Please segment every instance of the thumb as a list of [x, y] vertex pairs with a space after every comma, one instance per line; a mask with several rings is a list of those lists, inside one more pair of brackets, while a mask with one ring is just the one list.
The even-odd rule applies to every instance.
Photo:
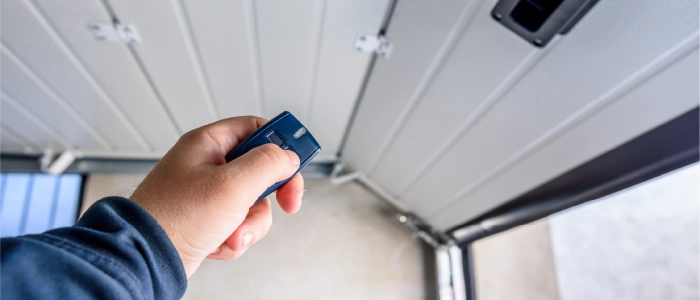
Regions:
[[240, 201], [234, 201], [243, 205], [246, 210], [253, 205], [260, 195], [273, 184], [288, 178], [292, 176], [299, 167], [300, 163], [300, 159], [296, 153], [290, 150], [282, 150], [279, 146], [269, 143], [254, 148], [248, 152], [226, 164], [220, 166], [226, 174], [230, 181], [230, 186], [233, 190], [235, 199]]

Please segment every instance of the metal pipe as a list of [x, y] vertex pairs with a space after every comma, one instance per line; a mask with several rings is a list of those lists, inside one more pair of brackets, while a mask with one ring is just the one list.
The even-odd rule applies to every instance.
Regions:
[[437, 295], [439, 300], [458, 300], [467, 299], [467, 295], [466, 290], [463, 270], [462, 251], [456, 244], [448, 247], [441, 247], [435, 248], [435, 264], [437, 281]]

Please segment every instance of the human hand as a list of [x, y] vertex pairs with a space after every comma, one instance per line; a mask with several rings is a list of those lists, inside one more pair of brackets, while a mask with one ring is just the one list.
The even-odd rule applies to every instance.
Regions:
[[[267, 144], [256, 148], [228, 163], [225, 162], [225, 155], [268, 120], [247, 116], [226, 119], [201, 127], [184, 134], [147, 176], [134, 192], [131, 199], [148, 211], [163, 228], [180, 255], [188, 278], [194, 273], [204, 258], [227, 260], [237, 258], [245, 252], [249, 246], [264, 237], [270, 227], [272, 219], [270, 199], [266, 198], [256, 203], [257, 198], [271, 185], [291, 176], [299, 167], [300, 159], [293, 151], [284, 150], [273, 144]], [[276, 194], [279, 205], [286, 212], [292, 214], [299, 210], [303, 189], [303, 178], [297, 173], [289, 182], [279, 188]]]

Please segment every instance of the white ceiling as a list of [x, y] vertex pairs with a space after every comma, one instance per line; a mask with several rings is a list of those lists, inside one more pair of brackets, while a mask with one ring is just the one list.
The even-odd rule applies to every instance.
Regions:
[[354, 51], [353, 42], [360, 33], [377, 33], [387, 8], [388, 0], [219, 1], [186, 0], [156, 1], [121, 0], [107, 2], [121, 23], [136, 25], [143, 42], [132, 47], [115, 43], [103, 44], [94, 37], [88, 26], [90, 22], [110, 23], [109, 8], [98, 0], [3, 0], [1, 13], [2, 105], [2, 152], [78, 149], [87, 157], [159, 157], [186, 131], [226, 117], [250, 114], [271, 117], [287, 109], [307, 125], [324, 148], [323, 157], [331, 160], [337, 153], [369, 61], [369, 54]]
[[698, 106], [698, 2], [693, 0], [630, 0], [600, 1], [567, 35], [559, 37], [542, 49], [534, 47], [493, 20], [489, 14], [497, 0], [457, 1], [399, 1], [386, 34], [395, 44], [391, 58], [377, 62], [342, 157], [354, 169], [367, 172], [372, 179], [432, 225], [445, 229], [480, 215], [582, 163]]

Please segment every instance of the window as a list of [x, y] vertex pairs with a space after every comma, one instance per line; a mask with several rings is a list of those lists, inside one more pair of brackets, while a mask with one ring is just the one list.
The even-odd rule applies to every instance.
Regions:
[[59, 176], [44, 174], [30, 174], [2, 173], [0, 177], [0, 236], [4, 237], [40, 233], [50, 229], [61, 227], [70, 226], [75, 223], [80, 202], [82, 176], [75, 174], [67, 174]]

